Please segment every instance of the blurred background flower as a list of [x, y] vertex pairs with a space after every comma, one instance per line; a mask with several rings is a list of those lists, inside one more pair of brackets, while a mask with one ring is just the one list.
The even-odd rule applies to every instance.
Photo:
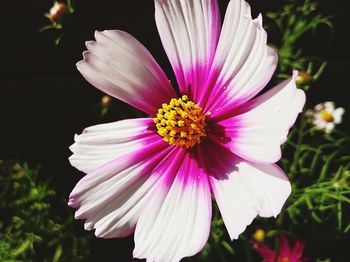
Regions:
[[307, 110], [306, 115], [310, 118], [312, 122], [315, 126], [317, 128], [324, 131], [329, 134], [335, 127], [336, 125], [341, 123], [342, 121], [342, 117], [345, 112], [344, 108], [340, 107], [336, 109], [334, 102], [326, 102], [318, 104], [314, 107], [314, 109]]
[[273, 251], [268, 245], [260, 243], [256, 244], [255, 248], [265, 262], [302, 262], [307, 260], [303, 255], [304, 244], [301, 241], [297, 240], [292, 244], [289, 243], [287, 238], [282, 234], [278, 239], [277, 246]]
[[57, 22], [67, 11], [67, 6], [65, 3], [59, 2], [54, 2], [54, 4], [51, 8], [49, 12], [50, 13], [45, 14], [46, 17], [49, 18], [52, 23], [57, 23]]

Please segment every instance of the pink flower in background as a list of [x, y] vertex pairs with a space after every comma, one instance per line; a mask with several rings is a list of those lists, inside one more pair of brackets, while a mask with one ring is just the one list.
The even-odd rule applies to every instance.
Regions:
[[256, 248], [257, 252], [261, 255], [265, 262], [300, 262], [307, 261], [304, 257], [303, 259], [303, 254], [304, 244], [298, 240], [293, 244], [295, 245], [289, 245], [287, 238], [285, 236], [281, 235], [280, 237], [279, 248], [278, 252], [271, 249], [268, 246], [261, 243], [256, 243]]
[[152, 261], [177, 261], [186, 256], [192, 256], [202, 249], [209, 237], [211, 218], [211, 195], [216, 200], [231, 239], [237, 239], [256, 216], [269, 217], [278, 215], [291, 190], [290, 184], [285, 174], [275, 163], [281, 156], [280, 145], [286, 140], [288, 131], [295, 121], [305, 102], [305, 93], [295, 87], [296, 72], [287, 80], [261, 95], [255, 97], [265, 86], [272, 76], [277, 64], [277, 53], [266, 45], [266, 33], [262, 26], [262, 17], [252, 20], [249, 6], [244, 0], [230, 0], [222, 27], [217, 0], [155, 0], [155, 14], [157, 27], [164, 47], [176, 76], [180, 95], [176, 92], [162, 70], [146, 48], [130, 35], [121, 31], [95, 32], [96, 41], [86, 42], [88, 51], [83, 53], [84, 59], [76, 65], [87, 81], [107, 94], [123, 101], [149, 114], [152, 118], [132, 119], [89, 127], [80, 135], [75, 135], [75, 142], [71, 147], [73, 154], [70, 158], [71, 164], [87, 174], [74, 188], [69, 199], [69, 205], [77, 209], [75, 218], [86, 220], [84, 229], [95, 230], [96, 236], [105, 238], [124, 237], [135, 232], [135, 243], [134, 256]]

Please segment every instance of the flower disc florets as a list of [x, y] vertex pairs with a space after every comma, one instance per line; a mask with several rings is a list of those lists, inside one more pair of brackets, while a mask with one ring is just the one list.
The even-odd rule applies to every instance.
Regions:
[[201, 107], [191, 101], [189, 101], [187, 96], [183, 95], [182, 97], [177, 99], [173, 98], [168, 104], [164, 103], [162, 104], [162, 108], [158, 109], [157, 117], [153, 119], [158, 131], [158, 134], [162, 136], [165, 142], [167, 142], [171, 145], [175, 145], [181, 147], [190, 148], [197, 144], [199, 144], [206, 135], [206, 129], [205, 116]]

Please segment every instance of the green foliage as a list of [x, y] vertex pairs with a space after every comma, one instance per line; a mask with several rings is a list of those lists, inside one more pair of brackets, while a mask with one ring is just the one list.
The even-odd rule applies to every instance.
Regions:
[[55, 197], [55, 192], [45, 183], [38, 181], [38, 171], [29, 168], [27, 164], [6, 164], [0, 161], [0, 246], [0, 261], [80, 261], [89, 254], [88, 244], [87, 239], [73, 235], [74, 233], [72, 214], [67, 214], [68, 218], [62, 218], [54, 214], [52, 206], [57, 200]]
[[289, 0], [287, 4], [282, 9], [275, 12], [268, 12], [266, 15], [275, 23], [282, 34], [281, 43], [276, 46], [279, 52], [281, 72], [289, 68], [295, 68], [301, 70], [305, 69], [304, 65], [309, 62], [309, 58], [303, 56], [303, 50], [297, 48], [297, 42], [302, 37], [308, 33], [316, 31], [321, 25], [325, 25], [332, 29], [331, 17], [319, 14], [317, 1], [309, 0]]
[[[326, 62], [319, 58], [304, 56], [303, 51], [298, 45], [300, 39], [305, 36], [316, 31], [321, 26], [326, 26], [332, 29], [331, 17], [320, 14], [318, 9], [318, 5], [316, 1], [308, 0], [289, 0], [285, 6], [282, 9], [275, 12], [269, 12], [265, 15], [272, 20], [273, 24], [277, 27], [281, 34], [281, 42], [273, 46], [278, 51], [279, 57], [279, 73], [277, 77], [282, 78], [288, 78], [292, 69], [297, 69], [301, 71], [305, 71], [311, 75], [313, 80], [317, 80], [324, 70], [326, 66]], [[307, 90], [310, 85], [306, 85], [302, 87]]]
[[285, 145], [284, 149], [288, 156], [288, 151], [293, 152], [293, 157], [289, 158], [284, 158], [282, 162], [284, 170], [288, 173], [293, 185], [293, 192], [288, 201], [286, 210], [290, 220], [295, 226], [299, 226], [308, 221], [312, 221], [321, 225], [327, 223], [328, 227], [335, 224], [336, 229], [345, 233], [349, 230], [350, 224], [344, 227], [345, 223], [344, 219], [350, 219], [350, 217], [344, 217], [344, 209], [348, 209], [350, 204], [350, 154], [349, 150], [350, 146], [350, 137], [338, 131], [333, 131], [330, 135], [315, 129], [307, 118], [303, 116], [300, 125], [294, 128], [289, 137], [288, 141]]

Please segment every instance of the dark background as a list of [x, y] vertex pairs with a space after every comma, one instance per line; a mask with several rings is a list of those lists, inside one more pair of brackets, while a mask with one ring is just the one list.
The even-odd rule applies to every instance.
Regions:
[[[172, 73], [159, 39], [154, 20], [154, 8], [152, 0], [127, 0], [123, 1], [91, 0], [78, 1], [74, 18], [75, 33], [65, 37], [59, 46], [53, 45], [55, 34], [48, 32], [39, 34], [38, 29], [49, 22], [43, 15], [52, 5], [52, 1], [44, 0], [28, 0], [26, 1], [3, 1], [1, 5], [2, 12], [0, 20], [1, 29], [0, 92], [0, 158], [27, 161], [32, 165], [41, 164], [44, 173], [53, 177], [52, 184], [61, 195], [67, 196], [74, 185], [82, 175], [69, 165], [67, 159], [70, 154], [68, 148], [73, 142], [73, 133], [80, 133], [84, 127], [107, 121], [100, 117], [100, 100], [103, 94], [88, 84], [80, 75], [75, 67], [75, 63], [81, 59], [81, 54], [84, 49], [84, 41], [93, 39], [93, 30], [120, 29], [131, 33], [147, 47], [171, 79]], [[319, 56], [328, 60], [328, 66], [321, 78], [314, 86], [308, 97], [310, 105], [329, 100], [333, 101], [349, 110], [349, 96], [350, 42], [346, 35], [350, 34], [348, 19], [349, 1], [344, 0], [319, 2], [323, 14], [334, 16], [333, 21], [335, 26], [333, 34], [325, 28], [318, 31], [313, 35], [305, 36], [300, 45], [307, 55]], [[114, 254], [121, 261], [131, 260], [133, 238], [122, 240], [96, 240], [92, 245], [92, 252], [95, 257], [107, 258]], [[284, 1], [270, 0], [266, 1], [250, 0], [254, 16], [261, 12], [278, 10]], [[120, 102], [114, 102], [120, 105], [118, 114], [108, 116], [108, 121], [120, 119], [123, 115], [127, 117], [129, 108]], [[229, 0], [219, 0], [223, 14]], [[270, 36], [270, 40], [277, 42], [278, 36]], [[342, 128], [350, 130], [344, 123]], [[349, 118], [347, 112], [345, 119]]]

